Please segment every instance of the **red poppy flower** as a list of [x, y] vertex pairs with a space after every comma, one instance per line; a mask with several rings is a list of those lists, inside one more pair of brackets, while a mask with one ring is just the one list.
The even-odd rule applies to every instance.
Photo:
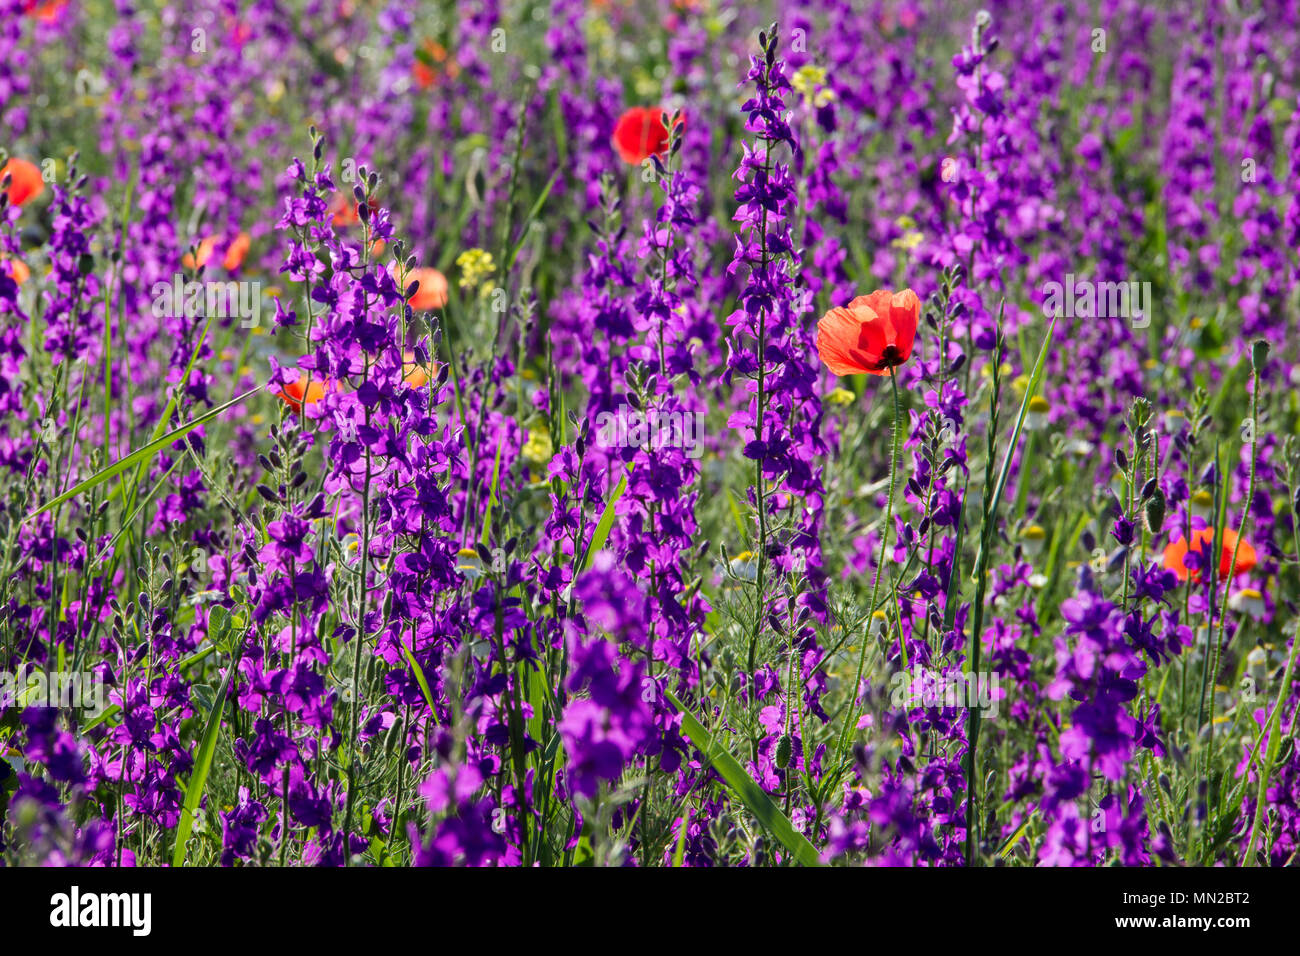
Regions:
[[407, 349], [404, 353], [403, 375], [405, 383], [412, 388], [420, 388], [428, 383], [429, 378], [425, 368], [417, 363], [414, 351]]
[[617, 122], [611, 141], [620, 158], [628, 164], [639, 165], [652, 155], [660, 154], [667, 150], [670, 144], [669, 132], [662, 120], [663, 111], [660, 106], [648, 107], [633, 107], [624, 112]]
[[[1206, 527], [1193, 532], [1190, 545], [1187, 539], [1180, 538], [1169, 543], [1163, 553], [1163, 565], [1166, 569], [1174, 571], [1180, 581], [1187, 581], [1189, 573], [1185, 560], [1189, 550], [1198, 553], [1204, 563], [1205, 552], [1212, 546], [1213, 529]], [[1219, 563], [1219, 580], [1227, 580], [1231, 568], [1233, 576], [1248, 572], [1253, 569], [1257, 561], [1256, 551], [1247, 540], [1241, 539], [1240, 548], [1236, 548], [1238, 537], [1236, 532], [1231, 529], [1224, 529], [1222, 536], [1222, 551]], [[1199, 570], [1190, 571], [1193, 580], [1199, 580]], [[1238, 550], [1235, 569], [1232, 563], [1234, 549]]]
[[30, 276], [30, 269], [20, 260], [15, 258], [11, 259], [0, 255], [0, 269], [18, 285], [24, 284]]
[[920, 312], [920, 300], [911, 289], [897, 293], [881, 290], [854, 299], [848, 306], [831, 309], [819, 322], [816, 342], [819, 356], [834, 374], [842, 376], [864, 373], [878, 375], [887, 374], [888, 370], [905, 362], [911, 354]]
[[309, 384], [305, 373], [294, 382], [286, 384], [282, 391], [275, 393], [297, 413], [301, 414], [303, 405], [316, 403], [324, 397], [325, 391], [324, 384], [318, 379], [313, 379]]
[[48, 24], [56, 22], [68, 0], [47, 0], [47, 2], [39, 2], [39, 0], [23, 0], [23, 12], [28, 16]]
[[[337, 228], [352, 226], [360, 222], [359, 205], [350, 191], [334, 193], [327, 211], [331, 216], [332, 225]], [[372, 198], [368, 203], [372, 214], [377, 213], [379, 209], [378, 201]]]
[[455, 79], [459, 74], [459, 66], [455, 59], [450, 59], [446, 48], [433, 39], [428, 39], [422, 45], [421, 50], [416, 53], [416, 60], [412, 68], [413, 79], [420, 88], [427, 89], [434, 87], [444, 76], [448, 79]]
[[[223, 268], [232, 272], [241, 265], [249, 250], [252, 241], [247, 233], [240, 232], [227, 248], [222, 261]], [[186, 268], [195, 269], [204, 266], [210, 259], [217, 246], [218, 238], [210, 235], [201, 241], [194, 256], [187, 252], [182, 258], [182, 263]]]
[[44, 182], [40, 170], [35, 164], [21, 158], [10, 158], [0, 169], [0, 182], [7, 175], [11, 177], [8, 193], [10, 203], [16, 206], [20, 206], [41, 193], [44, 188]]
[[414, 311], [424, 311], [443, 308], [448, 302], [448, 283], [446, 278], [439, 270], [432, 268], [418, 268], [407, 273], [404, 269], [395, 266], [392, 271], [403, 292], [414, 281], [419, 281], [419, 286], [410, 300], [410, 305]]

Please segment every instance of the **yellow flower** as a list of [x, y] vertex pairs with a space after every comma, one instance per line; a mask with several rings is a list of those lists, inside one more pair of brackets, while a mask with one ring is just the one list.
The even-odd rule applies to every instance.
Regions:
[[1208, 518], [1213, 510], [1214, 500], [1213, 495], [1207, 490], [1201, 489], [1192, 494], [1190, 501], [1193, 516]]
[[853, 392], [843, 388], [838, 387], [829, 392], [825, 397], [825, 401], [831, 404], [838, 405], [847, 405], [852, 403], [855, 399]]
[[910, 251], [916, 248], [923, 240], [922, 234], [916, 228], [916, 221], [908, 215], [902, 215], [894, 223], [903, 231], [903, 235], [891, 242], [891, 247], [905, 251]]
[[1036, 555], [1042, 550], [1046, 540], [1046, 532], [1042, 527], [1036, 524], [1032, 524], [1023, 529], [1021, 533], [1022, 546], [1027, 554]]
[[461, 277], [459, 281], [460, 288], [466, 290], [478, 289], [492, 275], [496, 268], [492, 255], [481, 248], [471, 248], [456, 258], [456, 265], [461, 271]]
[[1047, 427], [1049, 414], [1051, 410], [1051, 403], [1041, 395], [1035, 395], [1028, 401], [1024, 423], [1025, 427], [1031, 431], [1038, 431]]
[[475, 581], [481, 578], [485, 571], [483, 563], [477, 551], [471, 548], [462, 548], [457, 551], [457, 569], [467, 580]]
[[554, 454], [553, 447], [548, 429], [543, 426], [539, 428], [528, 430], [528, 440], [522, 450], [523, 457], [529, 462], [539, 467], [544, 466], [549, 463]]
[[806, 97], [812, 93], [820, 86], [824, 84], [826, 77], [826, 69], [812, 64], [808, 64], [800, 68], [791, 79], [791, 83], [794, 89], [802, 95]]

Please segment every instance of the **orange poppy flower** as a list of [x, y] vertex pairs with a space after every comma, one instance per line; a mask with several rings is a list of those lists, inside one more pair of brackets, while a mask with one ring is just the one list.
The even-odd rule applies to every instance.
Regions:
[[[1193, 532], [1190, 545], [1185, 537], [1169, 542], [1163, 553], [1163, 567], [1174, 572], [1183, 583], [1188, 580], [1189, 572], [1185, 560], [1189, 550], [1194, 551], [1204, 559], [1204, 553], [1212, 545], [1213, 529], [1206, 527]], [[1237, 549], [1238, 534], [1231, 529], [1224, 529], [1222, 536], [1222, 551], [1219, 563], [1219, 580], [1227, 580], [1231, 568], [1233, 576], [1248, 572], [1256, 566], [1257, 558], [1255, 550], [1249, 542], [1243, 539]], [[1199, 580], [1199, 570], [1190, 572], [1193, 580]], [[1234, 549], [1238, 550], [1235, 569], [1232, 563]]]
[[404, 292], [406, 287], [413, 281], [419, 281], [419, 287], [410, 300], [411, 308], [416, 311], [425, 311], [444, 307], [448, 300], [448, 283], [446, 278], [439, 270], [432, 268], [417, 268], [406, 274], [405, 269], [395, 268], [393, 274]]
[[241, 266], [251, 246], [251, 240], [248, 234], [244, 232], [240, 232], [227, 248], [223, 261], [223, 267], [228, 271], [233, 271]]
[[[223, 258], [223, 267], [228, 271], [233, 271], [241, 265], [251, 245], [251, 240], [247, 233], [241, 232], [229, 245]], [[195, 269], [202, 267], [210, 260], [218, 241], [216, 237], [208, 236], [201, 241], [194, 256], [187, 252], [182, 258], [182, 263], [186, 268]]]
[[820, 358], [835, 375], [843, 376], [862, 373], [884, 375], [888, 370], [905, 362], [911, 354], [920, 312], [920, 300], [911, 289], [897, 293], [881, 290], [854, 299], [848, 306], [831, 309], [819, 322], [816, 343]]
[[[334, 193], [327, 211], [331, 214], [332, 225], [337, 228], [342, 228], [358, 224], [360, 220], [358, 203], [350, 191]], [[368, 204], [373, 215], [379, 208], [378, 202], [372, 198]]]
[[449, 59], [447, 49], [433, 39], [428, 39], [422, 45], [422, 54], [417, 54], [417, 58], [412, 68], [412, 74], [417, 85], [423, 89], [428, 89], [436, 85], [441, 77], [455, 79], [459, 73], [459, 64], [453, 59]]
[[428, 383], [429, 379], [425, 368], [417, 363], [415, 353], [411, 350], [405, 350], [404, 355], [403, 373], [405, 383], [412, 388], [419, 388]]
[[66, 4], [68, 0], [46, 0], [46, 2], [39, 2], [39, 0], [24, 0], [23, 7], [24, 15], [48, 24], [55, 23]]
[[7, 175], [11, 177], [10, 185], [7, 191], [10, 203], [19, 207], [42, 193], [44, 189], [44, 181], [39, 168], [29, 161], [18, 158], [10, 158], [0, 169], [0, 182]]
[[0, 258], [0, 267], [14, 282], [20, 286], [25, 283], [30, 276], [30, 270], [21, 260], [5, 258]]
[[324, 397], [325, 391], [324, 384], [318, 379], [314, 379], [308, 384], [307, 375], [303, 374], [296, 381], [287, 384], [276, 394], [297, 413], [301, 414], [303, 405], [316, 403]]
[[658, 106], [650, 107], [634, 107], [624, 112], [617, 122], [612, 139], [614, 148], [622, 160], [628, 164], [639, 165], [652, 155], [663, 153], [670, 145], [669, 132], [662, 121], [663, 110]]

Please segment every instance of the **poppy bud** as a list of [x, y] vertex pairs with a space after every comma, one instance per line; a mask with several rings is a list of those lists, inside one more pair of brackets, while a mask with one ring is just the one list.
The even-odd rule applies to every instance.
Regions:
[[1251, 354], [1252, 369], [1258, 374], [1262, 372], [1270, 350], [1270, 345], [1268, 341], [1264, 339], [1258, 339], [1252, 343]]
[[779, 739], [776, 746], [775, 757], [776, 766], [780, 769], [784, 769], [789, 765], [792, 754], [792, 741], [789, 734], [783, 734]]
[[1145, 506], [1145, 521], [1148, 531], [1154, 535], [1160, 533], [1166, 514], [1166, 499], [1164, 493], [1157, 488], [1153, 494], [1147, 500]]

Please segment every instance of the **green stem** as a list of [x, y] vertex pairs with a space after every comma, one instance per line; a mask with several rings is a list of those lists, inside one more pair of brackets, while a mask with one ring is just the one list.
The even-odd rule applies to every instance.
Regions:
[[872, 616], [868, 618], [868, 634], [864, 635], [854, 682], [851, 689], [850, 711], [851, 719], [842, 727], [836, 754], [841, 760], [851, 728], [855, 727], [860, 715], [858, 709], [858, 689], [861, 683], [867, 649], [877, 603], [882, 570], [888, 550], [890, 533], [893, 521], [893, 510], [899, 453], [898, 442], [900, 427], [900, 405], [895, 368], [891, 366], [889, 370], [893, 402], [893, 424], [891, 440], [890, 475], [887, 505], [879, 555], [875, 570], [869, 611]]

